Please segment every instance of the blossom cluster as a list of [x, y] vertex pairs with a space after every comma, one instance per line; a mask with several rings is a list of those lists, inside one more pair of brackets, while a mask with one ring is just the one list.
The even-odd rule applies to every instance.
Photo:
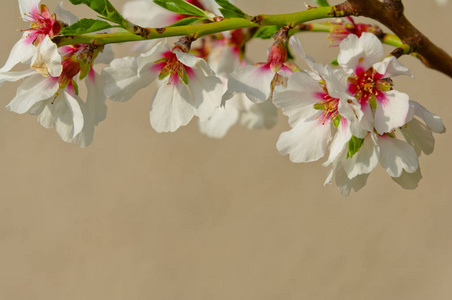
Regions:
[[[402, 92], [395, 90], [392, 78], [401, 75], [412, 76], [411, 72], [392, 55], [385, 57], [382, 43], [374, 33], [375, 27], [355, 23], [351, 26], [336, 27], [331, 36], [339, 47], [336, 66], [320, 64], [306, 54], [299, 40], [295, 36], [289, 37], [289, 27], [283, 27], [276, 32], [266, 62], [252, 63], [245, 57], [245, 46], [255, 33], [249, 29], [240, 29], [204, 37], [196, 47], [192, 37], [183, 37], [172, 46], [165, 40], [142, 43], [134, 49], [142, 53], [136, 56], [114, 58], [108, 47], [84, 44], [59, 47], [51, 41], [62, 29], [77, 21], [76, 17], [58, 6], [54, 15], [38, 0], [19, 0], [21, 15], [30, 26], [14, 46], [8, 59], [0, 71], [0, 84], [23, 79], [16, 95], [6, 107], [9, 111], [38, 115], [39, 124], [47, 128], [55, 127], [62, 140], [85, 147], [92, 142], [95, 127], [106, 117], [106, 98], [121, 102], [131, 99], [137, 91], [156, 81], [158, 86], [151, 100], [150, 123], [156, 132], [174, 132], [197, 116], [201, 133], [220, 139], [237, 122], [250, 129], [270, 128], [276, 124], [278, 107], [288, 119], [290, 130], [282, 133], [276, 144], [278, 151], [296, 163], [316, 161], [325, 157], [324, 165], [330, 168], [325, 184], [335, 182], [342, 194], [348, 195], [352, 189], [357, 191], [364, 186], [370, 173], [380, 164], [395, 181], [405, 189], [417, 188], [421, 175], [418, 159], [419, 155], [432, 153], [434, 145], [433, 133], [444, 133], [445, 128], [440, 118]], [[179, 14], [160, 10], [151, 1], [135, 0], [125, 5], [124, 16], [145, 26], [166, 26], [184, 17]], [[218, 16], [218, 6], [212, 1], [187, 1]], [[288, 49], [302, 58], [310, 70], [302, 70], [290, 59]], [[84, 79], [87, 87], [86, 100], [80, 98], [77, 83]], [[29, 64], [31, 69], [24, 71], [11, 71], [17, 64]], [[100, 75], [93, 68], [94, 62], [106, 64]]]

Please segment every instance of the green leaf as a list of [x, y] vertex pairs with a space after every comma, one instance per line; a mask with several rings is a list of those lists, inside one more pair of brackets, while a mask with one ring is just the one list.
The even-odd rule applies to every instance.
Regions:
[[274, 26], [267, 26], [259, 28], [254, 35], [253, 38], [268, 39], [272, 38], [276, 32], [280, 29], [280, 26], [276, 26], [276, 25]]
[[314, 2], [320, 6], [330, 6], [327, 0], [313, 0]]
[[364, 139], [355, 137], [356, 136], [351, 136], [353, 137], [349, 140], [348, 147], [347, 159], [350, 158], [351, 158], [359, 151], [362, 146], [364, 142]]
[[339, 65], [337, 59], [338, 58], [336, 58], [329, 63], [333, 66], [338, 66]]
[[64, 35], [68, 35], [81, 34], [94, 32], [107, 29], [114, 27], [115, 26], [113, 26], [107, 22], [101, 20], [89, 19], [82, 19], [77, 22], [67, 27], [62, 29], [61, 33]]
[[192, 15], [204, 17], [207, 17], [206, 12], [192, 4], [183, 0], [153, 0], [153, 2], [164, 8], [168, 10], [179, 14]]
[[122, 16], [114, 7], [108, 0], [70, 0], [71, 3], [75, 5], [85, 4], [105, 18], [105, 19], [115, 23], [121, 25], [125, 22], [129, 22], [122, 17]]
[[207, 19], [203, 17], [188, 17], [183, 19], [182, 19], [170, 25], [169, 27], [173, 27], [180, 26], [190, 25], [199, 21]]
[[214, 1], [222, 7], [222, 8], [219, 9], [222, 14], [224, 18], [247, 18], [247, 14], [246, 14], [240, 9], [239, 8], [232, 4], [227, 0], [216, 0]]

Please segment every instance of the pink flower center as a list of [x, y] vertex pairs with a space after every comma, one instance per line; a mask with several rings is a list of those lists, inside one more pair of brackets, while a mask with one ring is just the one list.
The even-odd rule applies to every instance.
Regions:
[[176, 55], [173, 51], [169, 51], [163, 54], [163, 58], [159, 60], [154, 62], [155, 63], [152, 67], [153, 71], [159, 71], [159, 76], [157, 77], [161, 80], [169, 76], [168, 84], [176, 85], [182, 82], [188, 85], [188, 79], [194, 75], [193, 69], [185, 65], [178, 60]]
[[44, 39], [46, 35], [52, 37], [58, 34], [61, 30], [61, 26], [57, 19], [55, 14], [51, 14], [45, 5], [41, 5], [39, 10], [35, 9], [23, 18], [31, 22], [31, 25], [29, 29], [23, 30], [29, 32], [27, 39], [27, 42], [37, 45]]
[[378, 27], [367, 24], [355, 23], [352, 17], [346, 17], [350, 23], [344, 23], [341, 21], [338, 23], [332, 23], [332, 25], [339, 25], [332, 28], [328, 37], [330, 40], [330, 46], [339, 46], [340, 42], [345, 39], [348, 35], [353, 34], [357, 35], [360, 38], [363, 32], [370, 32], [374, 33], [377, 31]]
[[356, 75], [348, 78], [349, 86], [348, 90], [350, 94], [354, 95], [355, 97], [362, 106], [369, 104], [372, 106], [376, 105], [376, 100], [380, 101], [385, 98], [383, 91], [384, 92], [389, 90], [393, 87], [389, 79], [382, 79], [383, 75], [378, 73], [372, 68], [371, 68], [364, 72], [364, 70], [359, 67], [356, 71]]
[[339, 99], [333, 97], [329, 95], [326, 89], [326, 87], [324, 87], [324, 92], [321, 92], [317, 93], [317, 97], [322, 100], [313, 105], [315, 109], [323, 111], [322, 115], [320, 117], [323, 125], [327, 122], [329, 123], [333, 121], [334, 122], [337, 117], [340, 116], [338, 111]]

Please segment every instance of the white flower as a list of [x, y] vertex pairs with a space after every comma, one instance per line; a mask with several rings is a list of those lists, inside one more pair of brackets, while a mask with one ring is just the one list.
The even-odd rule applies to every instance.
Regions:
[[84, 126], [84, 115], [83, 110], [85, 110], [85, 104], [75, 93], [71, 87], [60, 91], [56, 97], [53, 95], [50, 97], [39, 101], [27, 111], [31, 114], [38, 114], [38, 121], [43, 127], [48, 128], [56, 127], [56, 130], [62, 140], [66, 142], [72, 142], [82, 130]]
[[348, 91], [355, 104], [355, 112], [357, 115], [357, 121], [353, 120], [352, 131], [354, 136], [361, 137], [366, 135], [368, 131], [376, 130], [379, 134], [383, 134], [401, 126], [405, 124], [409, 108], [409, 98], [407, 94], [396, 91], [392, 87], [392, 82], [390, 78], [399, 75], [407, 75], [411, 76], [411, 72], [405, 67], [394, 57], [388, 57], [381, 61], [383, 54], [383, 48], [381, 43], [377, 37], [371, 33], [364, 32], [360, 38], [352, 34], [342, 41], [340, 45], [340, 52], [338, 56], [338, 62], [346, 71], [349, 75], [348, 82]]
[[[270, 100], [263, 103], [254, 103], [241, 93], [233, 94], [225, 93], [222, 100], [224, 105], [217, 108], [213, 116], [207, 120], [199, 122], [200, 132], [210, 137], [215, 138], [223, 138], [227, 132], [234, 124], [239, 123], [246, 128], [251, 129], [260, 129], [264, 128], [268, 129], [272, 127], [276, 124], [277, 116], [276, 108]], [[223, 33], [222, 39], [216, 40], [207, 40], [203, 45], [204, 49], [200, 49], [199, 53], [203, 53], [205, 48], [209, 49], [207, 57], [207, 61], [212, 70], [222, 79], [225, 92], [227, 88], [228, 75], [245, 63], [244, 54], [242, 48], [249, 38], [249, 32], [245, 29], [239, 29], [227, 33]]]
[[287, 62], [286, 37], [283, 34], [275, 39], [275, 41], [271, 47], [268, 55], [268, 59], [266, 63], [259, 63], [253, 66], [249, 65], [240, 67], [235, 71], [229, 75], [228, 82], [228, 94], [241, 93], [245, 93], [250, 100], [256, 103], [261, 103], [273, 97], [273, 92], [275, 87], [280, 85], [285, 86], [287, 85], [288, 76], [298, 69], [296, 66], [291, 63]]
[[[38, 116], [38, 121], [43, 127], [50, 128], [54, 127], [62, 140], [78, 144], [82, 147], [89, 145], [92, 141], [94, 126], [104, 119], [106, 111], [105, 100], [101, 85], [92, 68], [86, 79], [88, 90], [88, 96], [86, 104], [76, 95], [73, 78], [80, 70], [80, 62], [72, 60], [73, 51], [84, 50], [84, 45], [69, 46], [58, 49], [46, 34], [37, 47], [32, 60], [31, 69], [23, 72], [0, 72], [0, 84], [6, 81], [15, 81], [21, 79], [25, 79], [19, 87], [15, 96], [7, 106], [8, 110], [21, 114], [28, 113]], [[63, 62], [59, 52], [65, 55]]]
[[218, 107], [212, 117], [205, 121], [199, 121], [200, 132], [212, 138], [223, 138], [229, 129], [238, 122], [247, 129], [270, 129], [276, 124], [277, 118], [277, 112], [276, 108], [270, 100], [259, 104], [251, 102], [249, 99], [240, 94], [236, 94], [232, 96], [232, 98], [227, 100], [224, 106]]
[[221, 81], [209, 67], [203, 59], [187, 54], [181, 45], [177, 45], [171, 50], [165, 41], [158, 44], [148, 52], [143, 54], [137, 59], [129, 57], [113, 60], [111, 66], [103, 69], [103, 76], [106, 81], [105, 92], [108, 98], [118, 101], [127, 101], [139, 89], [149, 85], [155, 78], [159, 77], [160, 84], [153, 98], [150, 116], [151, 126], [158, 132], [172, 132], [185, 125], [196, 115], [202, 121], [206, 120], [214, 114], [215, 110], [221, 103], [222, 85]]
[[10, 110], [20, 114], [27, 112], [35, 103], [44, 99], [49, 98], [57, 92], [59, 87], [58, 78], [62, 72], [61, 58], [55, 44], [51, 42], [50, 38], [46, 36], [38, 47], [39, 51], [36, 52], [31, 65], [36, 69], [33, 69], [22, 72], [10, 72], [0, 73], [0, 84], [6, 81], [16, 81], [20, 79], [27, 78], [19, 87], [16, 95], [12, 101], [8, 104], [7, 108]]
[[286, 132], [282, 133], [277, 143], [277, 149], [283, 155], [289, 154], [291, 161], [295, 163], [316, 161], [325, 155], [331, 143], [330, 154], [331, 161], [342, 151], [343, 146], [351, 137], [348, 120], [342, 116], [343, 112], [353, 113], [347, 102], [348, 96], [345, 92], [344, 83], [345, 77], [342, 70], [332, 70], [329, 66], [325, 68], [306, 55], [298, 39], [292, 38], [289, 45], [304, 58], [312, 68], [312, 72], [296, 72], [290, 76], [289, 81], [286, 87], [282, 86], [275, 89], [273, 101], [277, 107], [282, 108], [282, 113], [289, 117], [289, 123], [292, 129]]
[[55, 14], [51, 14], [45, 5], [39, 5], [40, 0], [19, 0], [19, 6], [22, 19], [27, 22], [31, 23], [29, 29], [25, 30], [20, 40], [14, 45], [4, 66], [0, 70], [0, 72], [5, 72], [10, 71], [13, 67], [19, 63], [27, 63], [36, 55], [37, 47], [46, 37], [52, 37], [60, 33], [61, 25], [57, 19]]

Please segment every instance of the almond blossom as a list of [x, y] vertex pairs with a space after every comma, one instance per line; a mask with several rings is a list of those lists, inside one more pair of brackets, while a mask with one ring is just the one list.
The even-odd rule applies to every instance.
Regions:
[[[361, 38], [351, 35], [340, 44], [341, 51], [338, 57], [338, 62], [348, 74], [347, 89], [350, 96], [349, 100], [356, 117], [350, 116], [352, 136], [347, 144], [343, 145], [341, 152], [335, 159], [327, 161], [324, 165], [333, 165], [325, 183], [331, 183], [334, 174], [336, 183], [343, 194], [348, 195], [351, 189], [357, 191], [364, 186], [367, 181], [367, 177], [379, 163], [396, 182], [406, 189], [415, 188], [422, 177], [419, 166], [418, 157], [422, 152], [428, 154], [432, 152], [434, 143], [432, 132], [439, 133], [445, 132], [445, 128], [440, 118], [433, 114], [416, 102], [410, 101], [408, 95], [394, 90], [391, 77], [398, 75], [411, 75], [410, 71], [391, 56], [379, 61], [383, 55], [381, 44], [372, 34], [364, 33]], [[423, 120], [425, 124], [421, 123], [415, 116]]]
[[289, 154], [291, 161], [295, 163], [316, 161], [324, 156], [330, 147], [330, 159], [334, 159], [351, 136], [348, 120], [343, 115], [351, 115], [352, 111], [348, 106], [345, 86], [346, 74], [341, 70], [333, 70], [328, 66], [324, 67], [316, 62], [310, 57], [306, 55], [298, 39], [293, 36], [290, 40], [291, 47], [308, 63], [312, 70], [308, 72], [302, 71], [292, 74], [286, 87], [282, 86], [276, 88], [273, 101], [277, 107], [282, 108], [282, 113], [289, 117], [289, 124], [293, 129], [281, 134], [277, 143], [277, 149], [283, 155]]
[[242, 66], [228, 76], [228, 94], [241, 93], [245, 93], [250, 100], [256, 103], [261, 103], [271, 98], [275, 87], [280, 85], [284, 86], [287, 85], [288, 76], [299, 69], [295, 65], [287, 61], [287, 51], [286, 47], [288, 36], [288, 28], [284, 27], [276, 34], [274, 42], [270, 49], [266, 63], [261, 62], [254, 65]]
[[239, 29], [223, 34], [218, 38], [203, 40], [202, 47], [192, 50], [200, 55], [204, 55], [209, 65], [212, 69], [222, 81], [225, 94], [222, 100], [224, 104], [216, 109], [214, 115], [207, 120], [199, 122], [200, 132], [210, 137], [215, 138], [223, 138], [231, 127], [235, 124], [239, 123], [246, 128], [251, 129], [271, 128], [276, 124], [277, 116], [276, 108], [270, 100], [263, 103], [254, 103], [241, 93], [231, 94], [227, 93], [228, 77], [232, 72], [245, 64], [244, 51], [244, 45], [251, 37], [250, 31], [246, 29]]
[[[94, 126], [105, 118], [106, 106], [104, 105], [105, 99], [103, 93], [99, 94], [97, 85], [101, 84], [97, 78], [101, 78], [92, 69], [90, 65], [86, 65], [89, 75], [86, 81], [88, 88], [88, 96], [86, 104], [78, 95], [75, 88], [76, 84], [73, 79], [80, 71], [80, 62], [74, 60], [75, 53], [83, 52], [86, 45], [81, 46], [77, 45], [58, 49], [55, 44], [51, 42], [49, 36], [45, 36], [39, 45], [32, 62], [32, 71], [20, 72], [6, 72], [11, 78], [0, 75], [0, 82], [5, 79], [12, 81], [11, 74], [21, 74], [14, 77], [14, 81], [20, 79], [25, 79], [18, 89], [16, 95], [6, 107], [9, 110], [20, 114], [29, 113], [33, 115], [38, 115], [38, 121], [43, 127], [50, 128], [55, 127], [59, 135], [63, 141], [76, 143], [83, 147], [88, 146], [92, 141]], [[63, 57], [59, 53], [65, 53]], [[69, 51], [70, 47], [74, 52]]]
[[312, 70], [297, 72], [291, 75], [286, 87], [280, 86], [276, 88], [273, 101], [289, 119], [290, 130], [281, 134], [276, 147], [282, 155], [289, 154], [292, 162], [308, 162], [321, 159], [329, 149], [329, 158], [323, 165], [332, 167], [325, 183], [331, 183], [334, 178], [342, 194], [348, 195], [353, 188], [356, 192], [365, 185], [369, 174], [380, 164], [395, 181], [406, 189], [415, 188], [422, 177], [419, 166], [418, 157], [422, 152], [428, 154], [432, 152], [434, 143], [432, 132], [441, 133], [446, 131], [440, 118], [409, 98], [406, 94], [393, 90], [392, 76], [401, 75], [411, 75], [410, 71], [398, 62], [395, 57], [388, 57], [380, 61], [383, 55], [383, 49], [378, 39], [370, 33], [363, 33], [361, 38], [351, 35], [341, 43], [338, 59], [341, 68], [336, 69], [316, 63], [311, 57], [307, 56], [298, 40], [292, 37], [289, 44], [306, 62]]
[[[97, 86], [101, 85], [100, 78], [92, 69], [92, 65], [99, 52], [103, 52], [104, 46], [80, 45], [72, 45], [59, 48], [51, 41], [51, 37], [58, 35], [63, 24], [74, 23], [78, 18], [61, 8], [61, 4], [57, 5], [58, 19], [56, 14], [51, 14], [45, 5], [39, 5], [39, 1], [32, 0], [28, 1], [20, 0], [19, 4], [24, 20], [31, 22], [31, 27], [25, 31], [21, 39], [13, 48], [9, 58], [0, 72], [0, 85], [8, 81], [24, 80], [18, 87], [16, 95], [5, 108], [9, 110], [21, 114], [28, 113], [38, 116], [38, 122], [44, 127], [49, 128], [54, 127], [63, 141], [79, 144], [83, 148], [92, 142], [94, 126], [104, 119], [106, 114], [105, 97], [102, 92]], [[85, 103], [78, 95], [78, 88], [75, 78], [79, 73], [81, 79], [85, 78], [88, 89], [87, 101]], [[14, 65], [31, 61], [30, 69], [23, 71], [11, 71]], [[107, 54], [103, 59], [109, 59]], [[20, 58], [24, 53], [24, 57]], [[27, 58], [31, 54], [31, 58]]]
[[4, 66], [0, 68], [0, 72], [5, 72], [10, 71], [13, 67], [19, 63], [28, 63], [33, 57], [37, 49], [36, 47], [43, 41], [46, 36], [52, 37], [58, 34], [62, 27], [61, 23], [57, 19], [55, 14], [51, 14], [48, 9], [44, 4], [40, 5], [39, 6], [40, 0], [19, 0], [19, 7], [22, 19], [25, 21], [30, 23], [30, 27], [28, 29], [24, 30], [21, 38], [13, 47], [7, 60]]
[[406, 93], [399, 92], [393, 89], [391, 77], [399, 75], [405, 75], [412, 76], [410, 71], [404, 66], [393, 56], [388, 57], [381, 61], [383, 54], [383, 48], [381, 43], [374, 34], [365, 32], [360, 38], [352, 34], [340, 43], [340, 52], [338, 56], [338, 64], [349, 74], [348, 81], [348, 93], [353, 97], [356, 108], [355, 112], [358, 118], [352, 121], [352, 129], [353, 135], [360, 137], [364, 136], [370, 131], [376, 130], [379, 134], [383, 134], [392, 130], [405, 124], [409, 108], [409, 97]]
[[206, 120], [214, 114], [215, 110], [221, 103], [222, 87], [221, 81], [202, 58], [196, 57], [188, 53], [189, 47], [186, 42], [178, 42], [171, 50], [165, 40], [159, 43], [149, 51], [137, 58], [127, 57], [113, 60], [110, 66], [103, 69], [103, 76], [106, 82], [105, 91], [106, 96], [115, 101], [126, 101], [132, 97], [136, 91], [147, 86], [158, 77], [160, 84], [152, 100], [150, 115], [151, 126], [158, 132], [172, 132], [185, 125], [196, 115], [201, 120]]

